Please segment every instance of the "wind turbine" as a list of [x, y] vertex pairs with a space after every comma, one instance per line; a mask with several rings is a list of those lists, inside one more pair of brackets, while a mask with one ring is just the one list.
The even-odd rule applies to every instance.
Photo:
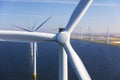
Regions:
[[84, 38], [82, 36], [82, 27], [80, 27], [80, 39]]
[[110, 43], [109, 38], [109, 30], [107, 26], [107, 28], [106, 39], [106, 44], [109, 44]]
[[[36, 78], [37, 77], [36, 64], [36, 60], [37, 48], [38, 50], [37, 46], [37, 42], [30, 42], [31, 55], [33, 58], [34, 68], [33, 77]], [[31, 30], [24, 28], [19, 26], [13, 25], [14, 26], [28, 32], [35, 32], [36, 31], [44, 25], [52, 16], [49, 17], [42, 23], [37, 27], [35, 29], [35, 27], [37, 23], [38, 22], [35, 22], [32, 28], [31, 29]]]
[[93, 28], [89, 27], [89, 37], [90, 41], [93, 41], [93, 34], [92, 29]]
[[93, 41], [93, 29], [91, 27], [91, 41]]
[[72, 32], [78, 24], [85, 13], [92, 2], [94, 0], [80, 0], [79, 4], [77, 6], [72, 14], [70, 19], [64, 30], [56, 34], [50, 33], [33, 32], [17, 31], [1, 30], [0, 31], [0, 38], [8, 41], [12, 41], [25, 42], [32, 42], [49, 41], [53, 41], [57, 42], [60, 46], [60, 51], [58, 51], [62, 53], [59, 53], [61, 56], [59, 60], [60, 64], [61, 63], [59, 67], [59, 80], [61, 79], [62, 80], [67, 80], [68, 78], [67, 69], [68, 71], [67, 66], [67, 56], [68, 58], [68, 59], [77, 76], [79, 80], [91, 80], [90, 76], [87, 71], [82, 61], [78, 55], [77, 54], [72, 47], [70, 43], [70, 36]]
[[[31, 29], [26, 29], [26, 28], [15, 25], [12, 26], [14, 26], [21, 29], [25, 31], [31, 32], [35, 32], [45, 24], [52, 16], [53, 15], [50, 16], [43, 22], [37, 27], [35, 27], [37, 23], [37, 21], [36, 21]], [[33, 54], [34, 50], [31, 49], [35, 48], [33, 46], [35, 45], [33, 44], [37, 42], [32, 42], [30, 44], [31, 52], [31, 56], [33, 56]], [[36, 45], [37, 45], [38, 44], [36, 44]]]

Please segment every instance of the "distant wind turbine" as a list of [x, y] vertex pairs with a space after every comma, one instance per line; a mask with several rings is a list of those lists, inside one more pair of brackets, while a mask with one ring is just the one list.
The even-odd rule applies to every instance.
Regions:
[[54, 42], [53, 41], [59, 44], [60, 45], [59, 58], [60, 56], [59, 61], [59, 80], [66, 80], [68, 79], [68, 75], [67, 71], [68, 69], [67, 65], [66, 61], [67, 63], [67, 57], [69, 61], [77, 76], [79, 80], [91, 80], [91, 78], [87, 71], [87, 70], [84, 65], [81, 59], [72, 47], [70, 43], [70, 36], [73, 31], [78, 24], [89, 7], [93, 0], [80, 0], [79, 4], [77, 6], [72, 14], [70, 19], [64, 30], [60, 32], [55, 34], [51, 33], [32, 32], [18, 31], [1, 30], [0, 31], [0, 39], [6, 40], [7, 41], [30, 42], [35, 42], [46, 41], [50, 41]]
[[[34, 71], [33, 76], [35, 79], [37, 74], [36, 69], [36, 61], [37, 47], [37, 42], [30, 42], [31, 56], [33, 57], [34, 63]], [[31, 30], [24, 28], [19, 26], [13, 25], [14, 26], [21, 29], [26, 31], [29, 32], [35, 32], [36, 31], [44, 25], [52, 16], [49, 17], [42, 23], [37, 27], [36, 26], [37, 22], [35, 22], [32, 28], [31, 29]]]
[[91, 27], [91, 41], [93, 41], [93, 29]]
[[80, 39], [84, 38], [82, 36], [82, 27], [80, 27]]
[[90, 41], [93, 41], [93, 32], [91, 27], [89, 27], [89, 37]]
[[110, 41], [109, 36], [109, 30], [107, 26], [106, 38], [106, 44], [109, 44], [110, 43], [109, 39]]

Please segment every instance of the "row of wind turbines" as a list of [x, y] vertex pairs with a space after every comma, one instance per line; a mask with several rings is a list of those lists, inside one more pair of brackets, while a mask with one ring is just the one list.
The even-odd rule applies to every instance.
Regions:
[[[110, 44], [110, 35], [108, 27], [107, 26], [106, 32], [107, 33], [103, 35], [105, 38], [105, 42], [106, 44]], [[88, 35], [89, 36], [87, 36], [89, 41], [94, 41], [94, 35], [93, 31], [91, 27], [88, 27], [89, 30]], [[80, 26], [80, 38], [82, 41], [84, 34], [83, 36], [82, 29]]]

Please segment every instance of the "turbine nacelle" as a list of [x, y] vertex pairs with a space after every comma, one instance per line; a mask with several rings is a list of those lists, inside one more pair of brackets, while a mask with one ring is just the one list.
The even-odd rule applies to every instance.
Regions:
[[67, 43], [70, 39], [70, 36], [68, 32], [64, 31], [59, 33], [58, 33], [57, 37], [57, 41], [62, 44], [66, 44], [66, 41]]

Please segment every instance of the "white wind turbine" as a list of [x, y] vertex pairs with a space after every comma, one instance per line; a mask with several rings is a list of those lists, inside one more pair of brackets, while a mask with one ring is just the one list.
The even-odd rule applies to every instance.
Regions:
[[80, 39], [82, 39], [83, 38], [82, 33], [82, 27], [80, 27]]
[[107, 26], [106, 38], [106, 44], [109, 44], [110, 43], [110, 39], [108, 38], [110, 38], [109, 34], [109, 30]]
[[90, 41], [93, 41], [93, 32], [91, 27], [89, 27], [89, 37]]
[[91, 41], [93, 41], [93, 29], [91, 27]]
[[67, 56], [68, 58], [68, 59], [77, 76], [79, 80], [91, 80], [91, 79], [83, 63], [80, 58], [77, 54], [72, 47], [70, 43], [70, 36], [72, 32], [79, 22], [85, 13], [92, 2], [94, 0], [80, 0], [79, 4], [78, 4], [73, 13], [71, 16], [71, 17], [66, 27], [65, 26], [65, 30], [59, 33], [55, 34], [49, 33], [33, 32], [17, 31], [1, 30], [0, 31], [0, 38], [8, 41], [26, 42], [32, 42], [49, 41], [54, 41], [58, 43], [59, 45], [60, 43], [59, 63], [60, 61], [59, 66], [59, 80], [66, 80], [68, 79], [67, 66]]
[[[30, 42], [31, 55], [33, 58], [34, 67], [33, 65], [34, 69], [33, 76], [35, 79], [37, 77], [36, 64], [36, 60], [37, 48], [38, 50], [37, 46], [37, 42]], [[19, 26], [13, 25], [14, 26], [28, 32], [35, 32], [36, 31], [44, 25], [52, 16], [49, 17], [42, 23], [37, 27], [35, 27], [37, 23], [38, 22], [35, 22], [32, 28], [31, 29], [31, 30], [24, 28]]]

